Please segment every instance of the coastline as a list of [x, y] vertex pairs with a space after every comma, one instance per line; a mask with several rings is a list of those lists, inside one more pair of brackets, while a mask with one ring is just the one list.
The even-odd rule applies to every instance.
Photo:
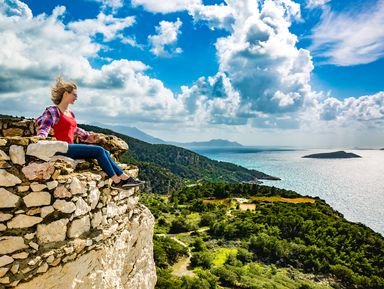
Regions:
[[359, 154], [364, 158], [342, 159], [325, 159], [320, 161], [301, 157], [302, 155], [319, 151], [319, 149], [304, 149], [266, 150], [253, 153], [236, 153], [224, 152], [205, 154], [210, 158], [234, 163], [250, 169], [254, 169], [265, 172], [270, 175], [279, 176], [280, 181], [264, 179], [262, 184], [295, 191], [303, 195], [317, 196], [324, 200], [331, 206], [344, 215], [347, 220], [367, 225], [376, 232], [384, 236], [384, 212], [380, 206], [384, 201], [384, 195], [380, 194], [384, 189], [384, 183], [380, 181], [384, 170], [382, 164], [384, 157], [381, 150], [349, 150]]

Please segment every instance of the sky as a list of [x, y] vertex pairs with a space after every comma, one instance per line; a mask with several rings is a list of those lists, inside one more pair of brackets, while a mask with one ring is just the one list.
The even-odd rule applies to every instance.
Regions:
[[169, 141], [189, 142], [222, 138], [248, 145], [298, 146], [305, 147], [384, 147], [384, 16], [384, 0], [166, 0], [79, 0], [73, 1], [49, 0], [0, 0], [0, 113], [18, 116], [37, 117], [51, 104], [50, 89], [59, 75], [78, 84], [78, 99], [72, 109], [79, 123], [98, 123], [136, 127], [153, 136]]

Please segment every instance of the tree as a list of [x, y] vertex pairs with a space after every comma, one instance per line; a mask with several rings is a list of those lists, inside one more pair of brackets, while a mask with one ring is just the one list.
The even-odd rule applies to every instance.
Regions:
[[213, 259], [210, 253], [205, 251], [201, 251], [203, 252], [194, 252], [191, 258], [191, 263], [192, 267], [197, 267], [199, 266], [205, 269], [210, 269], [212, 265], [212, 259]]

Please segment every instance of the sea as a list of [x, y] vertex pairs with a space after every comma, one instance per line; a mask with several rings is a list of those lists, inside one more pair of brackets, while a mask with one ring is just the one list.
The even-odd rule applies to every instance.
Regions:
[[[318, 197], [324, 200], [336, 210], [344, 215], [347, 220], [364, 224], [384, 236], [384, 150], [374, 149], [310, 149], [286, 147], [224, 147], [220, 148], [204, 147], [195, 147], [190, 149], [213, 160], [229, 162], [251, 169], [257, 170], [273, 176], [279, 177], [281, 181], [271, 181], [263, 180], [264, 184], [295, 191], [303, 195]], [[303, 156], [316, 153], [331, 152], [341, 150], [358, 154], [362, 158], [338, 159], [327, 159], [303, 158]]]

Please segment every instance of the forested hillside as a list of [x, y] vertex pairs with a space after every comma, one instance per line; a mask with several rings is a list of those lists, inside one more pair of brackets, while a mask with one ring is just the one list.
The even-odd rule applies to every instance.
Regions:
[[170, 145], [156, 144], [151, 144], [114, 132], [110, 130], [88, 125], [80, 125], [83, 129], [96, 132], [115, 135], [121, 138], [129, 144], [129, 149], [122, 157], [120, 161], [139, 165], [140, 171], [140, 177], [151, 185], [151, 190], [160, 193], [166, 193], [171, 190], [181, 188], [183, 184], [194, 183], [198, 181], [225, 182], [257, 182], [258, 179], [277, 179], [255, 170], [250, 170], [240, 166], [231, 163], [215, 161], [183, 148]]
[[[156, 217], [155, 231], [159, 237], [155, 237], [155, 257], [158, 268], [158, 288], [247, 288], [251, 289], [274, 288], [296, 288], [307, 289], [344, 288], [375, 289], [384, 288], [384, 237], [363, 225], [350, 222], [323, 201], [317, 198], [303, 197], [294, 192], [255, 184], [219, 184], [202, 184], [176, 191], [169, 198], [156, 195], [145, 195], [142, 199]], [[190, 263], [188, 269], [182, 277], [173, 276], [178, 269], [178, 262], [188, 255], [187, 250], [175, 242], [175, 238], [185, 243], [190, 251]], [[241, 206], [242, 201], [255, 207], [245, 210]]]

